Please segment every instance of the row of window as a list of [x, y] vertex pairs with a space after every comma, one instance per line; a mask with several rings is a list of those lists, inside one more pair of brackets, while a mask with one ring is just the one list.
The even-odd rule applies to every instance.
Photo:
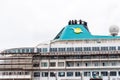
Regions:
[[[48, 62], [41, 62], [41, 67], [48, 67]], [[50, 62], [49, 65], [51, 67], [56, 67], [56, 62]], [[64, 66], [64, 62], [58, 62], [58, 65], [59, 67], [63, 67]], [[33, 67], [39, 67], [40, 66], [39, 63], [35, 63], [34, 62]]]
[[30, 75], [30, 72], [26, 72], [18, 71], [19, 72], [15, 71], [16, 72], [12, 71], [8, 71], [10, 72], [4, 71], [6, 72], [0, 72], [1, 75]]
[[[80, 77], [81, 76], [81, 72], [74, 72], [71, 71], [67, 72], [41, 72], [41, 74], [40, 76], [40, 72], [34, 72], [34, 77], [38, 77], [43, 76], [41, 77], [46, 77], [50, 76], [51, 77], [55, 77], [60, 76], [58, 77], [63, 77], [68, 76], [66, 77], [71, 77], [75, 76], [76, 77]], [[90, 76], [94, 77], [99, 76], [109, 76], [107, 75], [112, 76], [120, 76], [120, 71], [116, 72], [117, 71], [113, 71], [107, 72], [109, 71], [105, 71], [97, 72], [99, 71], [95, 71], [93, 72], [85, 72], [82, 74], [86, 77], [90, 77]]]
[[69, 67], [75, 67], [73, 66], [77, 67], [82, 66], [87, 66], [85, 67], [90, 66], [117, 66], [118, 64], [118, 67], [120, 63], [118, 62], [100, 62], [102, 63], [98, 62], [91, 62], [93, 63], [89, 62], [84, 62], [86, 63], [78, 62], [66, 62], [66, 66]]
[[[112, 50], [110, 51], [115, 50], [120, 50], [120, 46], [118, 46], [118, 48], [115, 46], [106, 46], [104, 47], [74, 47], [60, 48], [50, 48], [50, 52], [58, 52], [56, 51], [60, 52], [69, 51], [67, 52], [72, 51], [74, 52], [75, 51], [107, 51]], [[37, 52], [47, 52], [48, 51], [47, 48], [37, 48]]]
[[[50, 48], [50, 52], [57, 52], [58, 51], [60, 52], [69, 51], [67, 52], [71, 51], [69, 52], [73, 51], [71, 52], [78, 51], [105, 51], [112, 50], [110, 51], [115, 50], [120, 50], [120, 46], [118, 46], [118, 48], [115, 46], [108, 46], [104, 47], [74, 47], [60, 48]], [[19, 48], [21, 49], [17, 48], [19, 49], [12, 49], [4, 51], [4, 53], [33, 53], [34, 52], [34, 48]], [[37, 48], [37, 52], [48, 52], [48, 49], [46, 48]]]
[[[77, 67], [82, 66], [87, 66], [85, 67], [90, 66], [115, 66], [120, 65], [120, 63], [118, 62], [91, 62], [93, 63], [89, 62], [85, 62], [83, 63], [78, 61], [76, 62], [67, 61], [66, 64], [64, 62], [58, 62], [58, 66], [59, 67], [64, 67], [66, 65], [66, 67], [75, 67], [73, 66]], [[56, 67], [57, 65], [56, 66], [57, 63], [55, 62], [50, 62], [49, 65], [49, 67]], [[41, 67], [48, 67], [48, 62], [41, 62]], [[39, 67], [40, 65], [40, 64], [36, 62], [36, 63], [33, 64], [33, 67]]]
[[41, 60], [45, 59], [46, 60], [51, 59], [55, 59], [53, 60], [58, 59], [107, 59], [116, 58], [120, 58], [120, 54], [113, 54], [105, 55], [107, 54], [104, 54], [100, 55], [76, 55], [68, 56], [70, 55], [64, 56], [65, 55], [61, 56], [35, 56], [34, 55], [33, 60], [40, 60], [43, 59]]
[[15, 49], [5, 50], [4, 53], [33, 53], [34, 52], [34, 48], [17, 48], [19, 49]]
[[[66, 75], [68, 77], [76, 76], [77, 77], [81, 76], [81, 73], [79, 72], [73, 72], [69, 71], [68, 73], [67, 71], [65, 75], [65, 72], [57, 72], [59, 73], [53, 72], [48, 73], [50, 72], [42, 72], [41, 75], [43, 77], [48, 77], [50, 73], [50, 77], [56, 77], [54, 76], [64, 77]], [[13, 72], [9, 72], [5, 71], [7, 72], [0, 72], [1, 75], [28, 75], [31, 73], [29, 72], [15, 72], [11, 71]], [[111, 76], [118, 76], [116, 75], [120, 76], [120, 71], [116, 72], [117, 71], [110, 71], [110, 73], [107, 71], [101, 71], [101, 76], [108, 76], [108, 74]], [[100, 72], [96, 71], [92, 72], [84, 72], [84, 76], [87, 76], [85, 77], [90, 76], [99, 76], [100, 74]], [[40, 77], [40, 72], [34, 72], [34, 77]]]
[[[57, 73], [53, 72], [47, 73], [49, 72], [42, 72], [41, 76], [44, 77], [48, 77], [50, 73], [50, 77], [56, 77], [57, 75]], [[65, 72], [58, 72], [58, 76], [60, 77], [64, 77], [65, 76]], [[40, 77], [40, 72], [34, 72], [34, 77]], [[66, 74], [68, 77], [73, 76], [73, 72], [67, 72]], [[80, 76], [80, 72], [75, 72], [75, 76], [78, 77]]]

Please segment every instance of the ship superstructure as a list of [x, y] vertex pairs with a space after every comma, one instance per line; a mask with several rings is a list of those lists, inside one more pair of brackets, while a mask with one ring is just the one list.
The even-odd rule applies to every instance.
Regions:
[[92, 35], [89, 30], [87, 26], [87, 22], [80, 20], [79, 21], [75, 20], [70, 20], [72, 21], [69, 21], [67, 26], [62, 29], [53, 40], [52, 40], [48, 43], [42, 43], [38, 45], [35, 47], [17, 48], [9, 49], [2, 51], [1, 54], [0, 61], [1, 59], [0, 66], [0, 80], [120, 80], [120, 36], [113, 35], [108, 36]]

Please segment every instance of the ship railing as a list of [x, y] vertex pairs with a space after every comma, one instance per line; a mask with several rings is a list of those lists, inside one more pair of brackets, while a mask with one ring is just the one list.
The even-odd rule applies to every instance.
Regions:
[[76, 52], [72, 51], [74, 52], [51, 52], [45, 53], [41, 53], [41, 55], [86, 55], [99, 54], [120, 54], [120, 51], [86, 51]]
[[31, 75], [18, 75], [20, 76], [16, 75], [18, 76], [14, 75], [1, 75], [0, 78], [2, 80], [15, 80], [13, 79], [17, 80], [15, 79], [20, 80], [18, 79], [23, 80], [30, 80], [31, 79]]
[[[72, 51], [66, 52], [68, 51], [58, 52], [49, 52], [41, 53], [37, 53], [36, 54], [49, 55], [71, 55], [84, 54], [84, 55], [87, 54], [87, 55], [90, 54], [117, 54], [115, 53], [120, 54], [120, 50], [110, 50], [108, 51]], [[1, 53], [1, 55], [5, 54], [5, 55], [9, 54], [14, 55], [12, 54], [16, 54], [16, 53]], [[27, 55], [31, 55], [36, 53], [26, 53], [25, 53], [26, 56]], [[24, 54], [20, 53], [17, 53], [17, 56], [18, 54], [22, 55], [20, 54], [24, 55]]]

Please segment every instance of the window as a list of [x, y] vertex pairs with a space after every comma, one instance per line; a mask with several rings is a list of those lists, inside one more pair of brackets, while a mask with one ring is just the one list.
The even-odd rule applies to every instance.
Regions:
[[30, 53], [34, 52], [34, 48], [22, 48], [20, 49], [15, 49], [14, 51], [17, 53]]
[[[30, 53], [29, 48], [27, 48], [25, 49], [24, 50], [25, 53]], [[19, 49], [18, 52], [20, 52]]]
[[14, 72], [9, 72], [9, 75], [12, 75], [13, 73]]
[[60, 67], [64, 67], [64, 62], [58, 62], [58, 66]]
[[99, 47], [92, 47], [92, 51], [99, 51]]
[[93, 72], [92, 71], [92, 75], [95, 79], [96, 76], [99, 76], [99, 72], [95, 72], [97, 71]]
[[84, 47], [84, 51], [91, 51], [91, 47]]
[[76, 63], [76, 66], [80, 66], [80, 63]]
[[88, 55], [84, 56], [83, 55], [83, 59], [91, 59], [91, 56], [86, 56]]
[[50, 48], [50, 52], [57, 52], [57, 48]]
[[59, 58], [55, 56], [51, 56], [50, 59], [57, 59]]
[[74, 48], [70, 47], [71, 48], [67, 48], [67, 51], [74, 51]]
[[120, 46], [118, 46], [118, 50], [120, 50]]
[[116, 50], [116, 47], [115, 46], [111, 46], [110, 48], [109, 46], [109, 50]]
[[105, 63], [102, 63], [103, 66], [105, 66]]
[[37, 52], [41, 52], [41, 48], [37, 48]]
[[41, 67], [47, 67], [47, 65], [48, 67], [47, 62], [41, 62]]
[[5, 75], [9, 75], [9, 72], [5, 72]]
[[[26, 51], [29, 53], [31, 52], [31, 48], [30, 50], [29, 47]], [[32, 49], [33, 52], [35, 50], [33, 49]]]
[[50, 48], [50, 52], [54, 51], [53, 50], [53, 48]]
[[91, 65], [90, 62], [86, 62], [85, 65], [86, 67]]
[[64, 49], [66, 48], [58, 48], [58, 51], [62, 51], [61, 52], [66, 50]]
[[56, 52], [57, 52], [57, 48], [53, 48], [53, 51]]
[[[22, 73], [23, 76], [24, 74], [24, 72], [20, 72]], [[13, 74], [14, 74], [14, 73], [13, 72]]]
[[73, 72], [67, 72], [67, 77], [72, 77], [73, 76]]
[[34, 72], [34, 77], [40, 77], [40, 72]]
[[8, 72], [2, 72], [2, 75], [8, 75]]
[[56, 66], [56, 62], [50, 62], [50, 67], [55, 67]]
[[102, 65], [103, 66], [108, 66], [108, 63], [107, 62], [103, 62]]
[[39, 63], [35, 63], [34, 62], [33, 67], [39, 67]]
[[90, 76], [90, 72], [84, 72], [84, 76], [87, 76], [85, 77]]
[[105, 72], [101, 72], [101, 75], [104, 76], [108, 76], [108, 72], [106, 70]]
[[82, 63], [81, 62], [77, 62], [76, 61], [75, 66], [82, 66]]
[[111, 58], [118, 58], [120, 56], [114, 55], [116, 54], [112, 54], [108, 56]]
[[95, 61], [94, 66], [98, 66], [99, 64], [100, 63], [96, 62]]
[[82, 47], [77, 47], [76, 46], [75, 51], [82, 51]]
[[29, 48], [29, 53], [30, 53], [34, 52], [34, 48]]
[[65, 76], [65, 72], [58, 72], [58, 76], [60, 77], [64, 77]]
[[22, 53], [22, 49], [20, 47], [19, 52]]
[[2, 75], [5, 75], [5, 72], [2, 72]]
[[88, 65], [88, 63], [85, 63], [86, 68]]
[[42, 72], [42, 77], [48, 77], [48, 72]]
[[19, 49], [15, 49], [15, 53], [19, 53]]
[[54, 72], [50, 72], [50, 77], [55, 77], [56, 74]]
[[11, 51], [11, 53], [15, 53], [15, 49], [9, 50]]
[[80, 76], [80, 72], [75, 72], [75, 76], [78, 77]]
[[42, 52], [47, 52], [47, 48], [42, 48]]
[[102, 58], [108, 58], [108, 56], [104, 55], [99, 56]]
[[26, 49], [22, 48], [24, 49], [20, 49], [22, 50], [22, 53], [26, 53]]
[[17, 53], [20, 53], [20, 49], [17, 49]]
[[119, 77], [120, 75], [120, 70], [118, 73]]
[[19, 75], [23, 74], [21, 72], [17, 72], [18, 76]]
[[[17, 72], [12, 73], [15, 75], [17, 75]], [[24, 74], [23, 73], [23, 75], [24, 75]]]
[[108, 47], [101, 47], [101, 51], [108, 51]]
[[25, 72], [25, 75], [29, 75], [29, 72]]
[[116, 76], [118, 74], [114, 71], [111, 71], [110, 74], [110, 76]]
[[74, 66], [74, 62], [66, 62], [66, 66], [69, 67], [73, 67]]
[[111, 62], [112, 67], [113, 66], [116, 66], [116, 62]]

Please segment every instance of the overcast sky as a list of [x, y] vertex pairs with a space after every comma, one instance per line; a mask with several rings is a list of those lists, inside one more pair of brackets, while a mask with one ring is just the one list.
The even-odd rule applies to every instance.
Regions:
[[40, 43], [46, 41], [52, 40], [56, 35], [63, 27], [67, 25], [68, 21], [71, 19], [77, 19], [77, 20], [81, 19], [88, 22], [88, 26], [91, 33], [95, 35], [109, 35], [109, 28], [111, 25], [115, 25], [120, 26], [120, 0], [0, 0], [0, 50], [7, 49], [7, 48], [24, 47], [30, 47], [35, 46]]

